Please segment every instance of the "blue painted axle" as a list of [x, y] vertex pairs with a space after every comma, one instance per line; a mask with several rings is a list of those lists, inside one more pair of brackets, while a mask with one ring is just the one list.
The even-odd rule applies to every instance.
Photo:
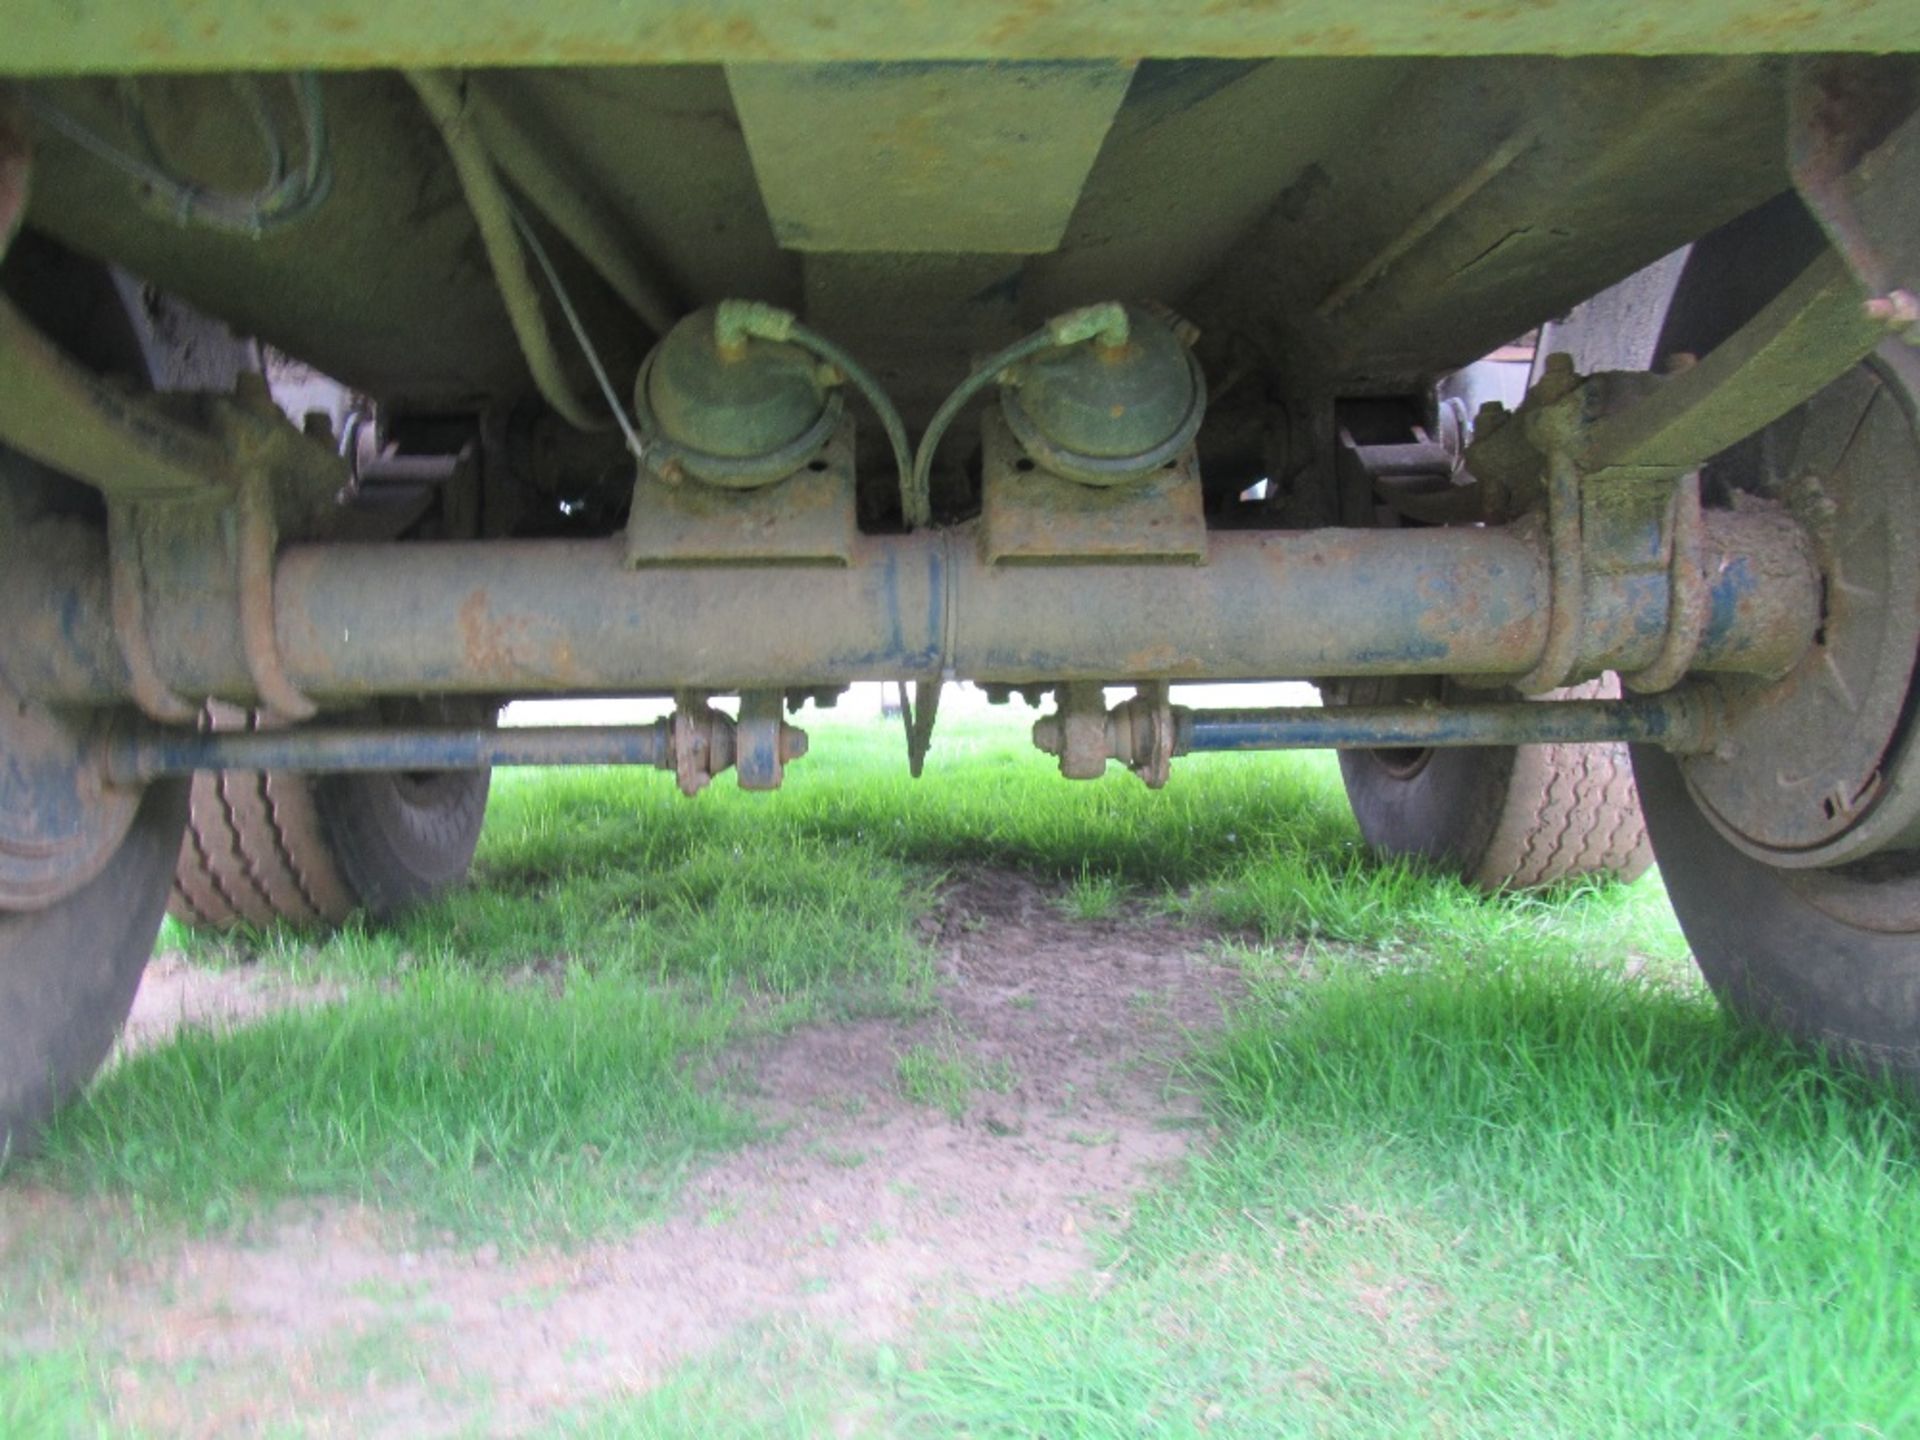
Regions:
[[1175, 711], [1175, 753], [1337, 748], [1449, 748], [1558, 743], [1640, 743], [1685, 753], [1707, 748], [1711, 717], [1707, 707], [1692, 691], [1676, 691], [1657, 696], [1610, 701], [1501, 702], [1422, 706], [1306, 707], [1257, 710]]
[[[635, 765], [672, 769], [671, 724], [665, 720], [642, 726], [514, 728], [350, 728], [325, 726], [242, 732], [200, 732], [149, 727], [120, 732], [105, 744], [105, 769], [111, 782], [130, 785], [198, 770], [279, 770], [311, 773], [436, 771], [505, 766]], [[1503, 746], [1546, 743], [1646, 743], [1685, 753], [1706, 748], [1712, 716], [1690, 690], [1618, 701], [1504, 702], [1447, 706], [1380, 706], [1201, 711], [1174, 708], [1175, 752], [1340, 748]]]

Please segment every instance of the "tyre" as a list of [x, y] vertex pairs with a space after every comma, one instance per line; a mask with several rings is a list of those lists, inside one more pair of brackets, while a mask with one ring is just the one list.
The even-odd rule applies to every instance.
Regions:
[[83, 1085], [105, 1058], [130, 1007], [160, 923], [187, 806], [186, 786], [175, 781], [149, 787], [130, 829], [103, 870], [82, 888], [45, 908], [19, 913], [0, 913], [0, 1160], [27, 1147], [50, 1114]]
[[[1624, 745], [1536, 745], [1516, 747], [1346, 750], [1339, 753], [1343, 782], [1366, 844], [1383, 856], [1414, 858], [1442, 868], [1481, 890], [1528, 889], [1595, 875], [1632, 881], [1645, 871], [1652, 857], [1635, 790], [1629, 758]], [[1349, 703], [1378, 704], [1439, 695], [1439, 681], [1351, 682], [1344, 691]], [[1611, 676], [1557, 693], [1556, 698], [1611, 698], [1618, 695], [1618, 682]]]
[[1673, 908], [1703, 974], [1720, 1003], [1741, 1019], [1841, 1054], [1869, 1068], [1920, 1081], [1920, 860], [1911, 854], [1881, 857], [1838, 869], [1788, 871], [1766, 865], [1743, 854], [1718, 833], [1695, 804], [1676, 761], [1662, 751], [1635, 746], [1633, 758], [1649, 830]]
[[337, 925], [358, 911], [383, 919], [432, 898], [463, 880], [469, 870], [485, 814], [490, 781], [489, 771], [419, 772], [309, 776], [282, 772], [228, 771], [199, 773], [192, 781], [189, 823], [179, 851], [168, 912], [189, 926], [218, 928], [283, 922], [299, 927]]
[[[149, 786], [130, 807], [127, 829], [75, 871], [90, 877], [75, 887], [54, 866], [45, 885], [18, 890], [0, 910], [0, 1162], [30, 1146], [49, 1116], [84, 1084], [105, 1059], [132, 1003], [162, 919], [188, 809], [188, 785], [171, 780]], [[96, 371], [137, 377], [144, 387], [197, 383], [230, 388], [234, 375], [251, 366], [251, 350], [223, 332], [195, 328], [190, 348], [161, 343], [153, 324], [181, 319], [160, 302], [132, 305], [120, 281], [99, 265], [75, 258], [27, 230], [5, 250], [7, 295], [77, 360]], [[0, 682], [0, 832], [14, 829], [3, 822], [26, 817], [29, 823], [0, 839], [0, 855], [33, 856], [34, 779], [46, 780], [47, 736], [85, 727], [84, 717], [59, 717], [16, 697]], [[0, 533], [23, 535], [46, 524], [96, 530], [105, 521], [98, 495], [15, 452], [0, 449]], [[86, 809], [98, 804], [103, 790], [74, 753], [71, 760]], [[26, 778], [25, 793], [3, 782]], [[17, 603], [37, 603], [38, 597], [16, 593]]]
[[[1794, 672], [1774, 686], [1723, 687], [1732, 723], [1726, 753], [1680, 760], [1657, 749], [1634, 747], [1633, 762], [1653, 849], [1677, 918], [1709, 987], [1731, 1014], [1912, 1083], [1920, 1077], [1920, 831], [1904, 820], [1917, 760], [1912, 706], [1920, 587], [1920, 352], [1892, 344], [1797, 410], [1703, 468], [1701, 489], [1711, 504], [1792, 503], [1796, 493], [1818, 497], [1808, 513], [1828, 582], [1828, 604], [1814, 647]], [[1789, 196], [1699, 242], [1679, 279], [1660, 342], [1660, 353], [1707, 354], [1817, 254], [1824, 240], [1803, 210]], [[1876, 849], [1856, 839], [1867, 833], [1891, 838]]]

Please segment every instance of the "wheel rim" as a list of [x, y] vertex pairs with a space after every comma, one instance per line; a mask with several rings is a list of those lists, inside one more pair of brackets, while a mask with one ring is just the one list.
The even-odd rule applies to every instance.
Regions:
[[1920, 644], [1920, 439], [1912, 406], [1920, 357], [1892, 349], [1831, 386], [1807, 406], [1709, 467], [1706, 475], [1736, 503], [1783, 503], [1807, 525], [1826, 580], [1825, 612], [1815, 645], [1791, 673], [1774, 682], [1721, 683], [1728, 718], [1722, 744], [1713, 754], [1688, 758], [1681, 765], [1693, 803], [1723, 836], [1748, 856], [1781, 869], [1822, 869], [1856, 862], [1881, 850], [1910, 848], [1920, 837], [1920, 757], [1910, 739], [1910, 700]]

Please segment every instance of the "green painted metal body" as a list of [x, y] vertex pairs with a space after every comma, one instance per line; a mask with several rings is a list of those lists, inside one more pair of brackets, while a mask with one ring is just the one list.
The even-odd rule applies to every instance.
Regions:
[[679, 322], [648, 358], [636, 387], [635, 406], [644, 433], [661, 437], [679, 472], [725, 488], [751, 488], [779, 480], [811, 460], [831, 435], [839, 410], [829, 408], [830, 384], [822, 363], [795, 344], [743, 337], [724, 344], [716, 332], [716, 311], [702, 310]]
[[652, 0], [529, 7], [519, 0], [426, 0], [408, 5], [349, 0], [257, 4], [242, 0], [144, 0], [138, 4], [11, 0], [6, 65], [19, 74], [434, 65], [606, 65], [761, 60], [796, 61], [1046, 59], [1155, 56], [1774, 53], [1798, 50], [1886, 52], [1915, 46], [1913, 13], [1905, 0], [1810, 5], [1796, 0], [1718, 0], [1710, 5], [1601, 0], [1467, 9], [1426, 0], [1266, 0], [1234, 5], [1115, 0], [1036, 4], [1031, 0], [954, 0], [918, 6], [838, 0]]
[[776, 238], [782, 247], [801, 252], [969, 253], [1040, 254], [1056, 249], [1135, 70], [1132, 64], [1107, 61], [1027, 61], [984, 66], [954, 63], [729, 64], [728, 81]]
[[1007, 422], [1030, 457], [1046, 469], [1088, 485], [1131, 484], [1145, 479], [1193, 444], [1205, 410], [1205, 382], [1181, 334], [1167, 318], [1133, 306], [1124, 335], [1096, 335], [1035, 354], [1001, 375], [1002, 408]]
[[[544, 285], [499, 258], [517, 245], [480, 175], [501, 178], [549, 229], [546, 245], [599, 353], [622, 391], [669, 314], [739, 296], [792, 310], [870, 366], [917, 431], [970, 364], [1052, 315], [1113, 296], [1167, 303], [1200, 326], [1200, 364], [1215, 377], [1258, 367], [1289, 388], [1409, 385], [1467, 361], [1784, 187], [1784, 81], [1774, 62], [1735, 58], [1316, 58], [1275, 45], [1284, 58], [1098, 61], [1113, 6], [1077, 33], [1097, 63], [1010, 65], [1001, 57], [916, 66], [879, 63], [937, 11], [846, 10], [842, 37], [869, 65], [776, 67], [792, 83], [765, 95], [763, 53], [748, 43], [708, 64], [634, 52], [577, 68], [546, 60], [522, 16], [517, 68], [403, 80], [390, 67], [484, 63], [483, 57], [369, 41], [363, 66], [321, 75], [332, 188], [309, 218], [256, 239], [181, 226], [116, 170], [52, 133], [39, 134], [28, 224], [86, 253], [102, 256], [369, 394], [438, 411], [556, 396], [597, 420], [601, 405]], [[209, 187], [245, 194], [259, 185], [260, 140], [226, 75], [138, 77], [127, 93], [173, 169]], [[117, 84], [68, 79], [35, 81], [32, 94], [121, 147], [135, 147]], [[1074, 138], [1071, 155], [1008, 135], [1007, 86], [1025, 95], [1031, 124]], [[462, 17], [393, 6], [360, 22], [369, 38], [402, 16], [424, 36]], [[99, 71], [138, 76], [138, 59], [110, 58], [117, 8], [95, 15]], [[870, 83], [886, 92], [889, 123], [835, 99]], [[900, 127], [945, 95], [943, 118], [910, 146]], [[1171, 54], [1207, 54], [1180, 41], [1188, 11], [1161, 14]], [[0, 74], [35, 75], [29, 50], [10, 44]], [[255, 43], [240, 64], [270, 67], [275, 47]], [[796, 194], [830, 213], [796, 222]], [[1233, 401], [1244, 411], [1263, 389], [1243, 386]], [[140, 7], [156, 34], [167, 12]], [[218, 69], [217, 45], [193, 63]], [[284, 109], [283, 86], [258, 89]]]

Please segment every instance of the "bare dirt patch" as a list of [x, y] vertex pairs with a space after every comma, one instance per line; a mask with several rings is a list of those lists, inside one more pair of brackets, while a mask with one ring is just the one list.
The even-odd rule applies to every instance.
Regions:
[[298, 983], [275, 971], [252, 966], [215, 969], [197, 966], [176, 952], [159, 954], [149, 963], [115, 1050], [115, 1059], [163, 1044], [183, 1028], [200, 1027], [222, 1032], [283, 1009], [320, 1004], [340, 997], [338, 985]]
[[[1195, 1034], [1216, 1028], [1239, 983], [1192, 928], [1140, 912], [1093, 924], [1066, 919], [1055, 895], [1020, 875], [980, 871], [950, 885], [930, 925], [942, 972], [936, 1013], [907, 1020], [869, 1019], [807, 1026], [732, 1056], [726, 1076], [778, 1132], [693, 1177], [666, 1218], [634, 1235], [572, 1252], [540, 1251], [504, 1259], [495, 1247], [403, 1249], [385, 1218], [346, 1206], [287, 1214], [254, 1243], [195, 1241], [113, 1264], [88, 1301], [120, 1414], [142, 1430], [195, 1435], [249, 1434], [305, 1414], [349, 1434], [517, 1433], [553, 1411], [653, 1385], [677, 1364], [767, 1321], [815, 1324], [860, 1342], [900, 1338], [925, 1306], [970, 1297], [1003, 1297], [1063, 1284], [1097, 1264], [1096, 1235], [1123, 1222], [1135, 1192], [1179, 1161], [1206, 1122], [1177, 1069]], [[970, 1095], [957, 1118], [902, 1096], [897, 1062], [916, 1046], [937, 1046], [996, 1079]], [[0, 1231], [24, 1223], [48, 1198], [0, 1192]], [[160, 1004], [189, 1009], [193, 981], [163, 976]]]

